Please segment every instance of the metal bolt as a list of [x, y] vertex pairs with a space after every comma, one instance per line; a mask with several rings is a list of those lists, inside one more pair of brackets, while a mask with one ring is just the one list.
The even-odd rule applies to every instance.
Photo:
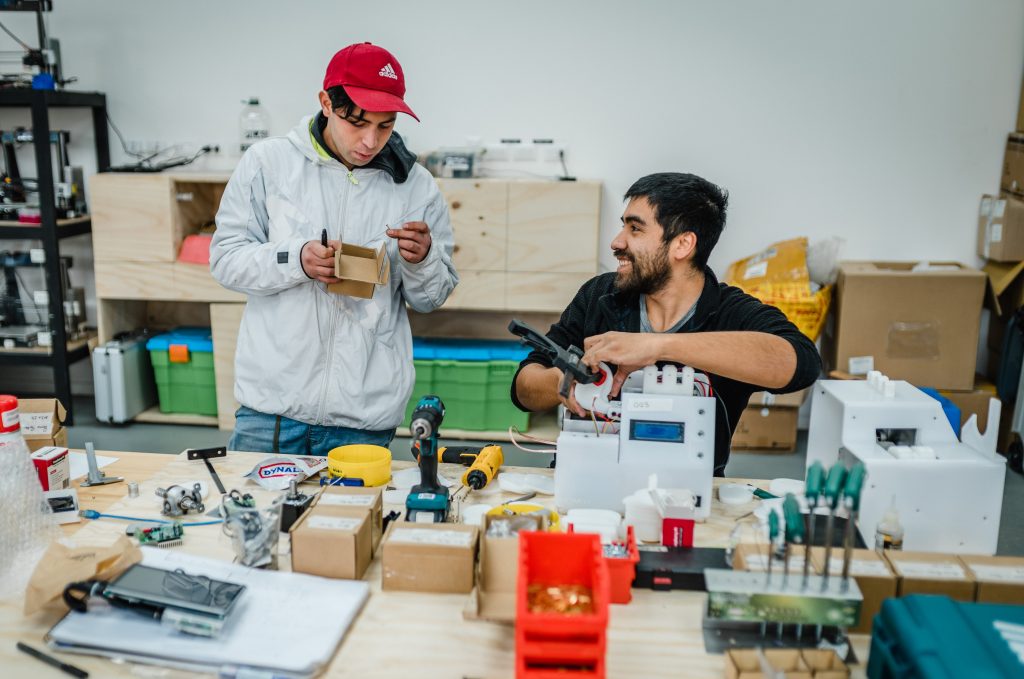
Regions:
[[132, 482], [128, 482], [128, 498], [137, 498], [139, 495], [139, 487], [138, 482], [130, 481]]

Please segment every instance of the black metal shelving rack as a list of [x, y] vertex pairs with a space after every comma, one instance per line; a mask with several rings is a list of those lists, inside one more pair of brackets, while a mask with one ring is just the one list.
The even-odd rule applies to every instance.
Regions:
[[45, 255], [44, 263], [52, 344], [48, 353], [0, 349], [0, 366], [16, 364], [49, 366], [52, 371], [56, 396], [64, 405], [67, 411], [66, 425], [74, 424], [69, 369], [71, 364], [88, 356], [89, 350], [86, 342], [69, 351], [64, 316], [63, 290], [60, 273], [60, 241], [65, 238], [91, 233], [91, 219], [85, 218], [57, 221], [53, 165], [51, 153], [49, 112], [50, 108], [87, 108], [91, 110], [96, 150], [97, 168], [101, 173], [110, 167], [106, 98], [104, 93], [22, 89], [0, 90], [0, 108], [30, 108], [41, 219], [41, 225], [28, 225], [0, 221], [0, 240], [27, 239], [41, 241]]

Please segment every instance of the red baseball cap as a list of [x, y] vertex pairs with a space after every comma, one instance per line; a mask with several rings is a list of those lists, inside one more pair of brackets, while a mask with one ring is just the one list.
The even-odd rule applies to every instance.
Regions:
[[323, 83], [324, 90], [341, 85], [355, 104], [366, 111], [377, 112], [402, 112], [420, 120], [404, 101], [404, 95], [406, 90], [403, 70], [396, 58], [389, 51], [368, 42], [351, 45], [337, 52], [328, 64]]

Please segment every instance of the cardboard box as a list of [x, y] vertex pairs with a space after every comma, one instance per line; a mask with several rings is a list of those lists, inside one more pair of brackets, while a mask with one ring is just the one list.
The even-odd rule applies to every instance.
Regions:
[[1004, 156], [1001, 190], [1019, 195], [1024, 194], [1024, 134], [1013, 132], [1008, 135]]
[[1024, 260], [1024, 201], [1011, 195], [996, 196], [985, 194], [981, 199], [978, 218], [977, 253], [985, 259], [1000, 262], [1019, 262]]
[[991, 399], [999, 400], [996, 391], [995, 385], [983, 376], [976, 375], [974, 388], [970, 391], [957, 391], [941, 390], [940, 394], [954, 403], [960, 410], [961, 414], [960, 425], [962, 429], [972, 415], [976, 415], [978, 430], [985, 435]]
[[368, 299], [374, 296], [375, 286], [387, 284], [389, 277], [389, 261], [386, 251], [386, 246], [382, 245], [376, 250], [364, 247], [343, 243], [335, 255], [335, 276], [342, 281], [328, 285], [328, 290], [333, 293]]
[[[860, 589], [863, 597], [859, 624], [849, 629], [850, 632], [867, 634], [871, 632], [873, 620], [880, 610], [884, 600], [897, 596], [898, 580], [889, 563], [876, 552], [868, 549], [854, 549], [851, 556], [850, 573]], [[842, 549], [834, 549], [829, 566], [830, 576], [841, 577], [842, 573], [844, 553]], [[823, 572], [824, 564], [824, 549], [813, 549], [812, 554], [812, 562], [817, 572]]]
[[971, 555], [963, 555], [959, 558], [964, 564], [977, 584], [976, 599], [979, 602], [1024, 605], [1024, 558]]
[[362, 579], [372, 559], [371, 514], [367, 511], [356, 508], [329, 507], [325, 509], [314, 507], [303, 514], [290, 531], [292, 564], [292, 571], [333, 578]]
[[961, 561], [954, 555], [921, 552], [887, 551], [883, 552], [898, 579], [898, 595], [901, 597], [913, 594], [940, 594], [948, 596], [956, 600], [969, 602], [974, 600], [976, 583]]
[[[519, 535], [505, 537], [487, 536], [487, 530], [494, 521], [504, 518], [485, 515], [480, 538], [475, 595], [475, 610], [465, 617], [498, 622], [515, 622], [519, 558]], [[542, 518], [534, 515], [535, 530], [541, 530]]]
[[42, 489], [46, 491], [67, 489], [70, 485], [70, 462], [67, 447], [45, 446], [31, 453], [31, 458], [36, 470]]
[[[727, 650], [725, 658], [725, 679], [767, 679], [761, 668], [761, 661], [756, 649], [748, 648], [736, 648]], [[803, 658], [800, 649], [764, 649], [764, 655], [765, 659], [772, 669], [778, 672], [784, 672], [784, 676], [788, 679], [812, 679], [813, 675]]]
[[409, 591], [443, 593], [469, 593], [473, 589], [474, 581], [478, 531], [477, 527], [460, 524], [420, 524], [402, 521], [397, 521], [390, 524], [382, 544], [382, 589], [386, 591]]
[[382, 509], [382, 487], [328, 486], [320, 496], [315, 505], [323, 510], [328, 508], [355, 509], [361, 509], [370, 513], [370, 524], [373, 549], [375, 553], [382, 539], [383, 514]]
[[788, 452], [795, 449], [800, 406], [806, 398], [810, 390], [806, 389], [795, 393], [775, 395], [767, 392], [757, 392], [752, 395], [736, 426], [732, 440], [732, 449], [752, 449]]
[[836, 326], [828, 355], [832, 368], [861, 375], [872, 369], [879, 370], [892, 379], [905, 380], [915, 385], [946, 389], [970, 390], [973, 386], [982, 302], [987, 278], [982, 272], [951, 262], [929, 263], [927, 269], [917, 269], [914, 262], [847, 262], [840, 263], [837, 286]]
[[[767, 572], [767, 544], [739, 543], [733, 553], [733, 570], [757, 572]], [[804, 564], [804, 547], [793, 545], [789, 560], [789, 569], [791, 578], [796, 574], [802, 576]], [[772, 570], [773, 578], [777, 575], [781, 578], [784, 573], [785, 564], [783, 560], [777, 558], [772, 561]], [[810, 572], [814, 574], [820, 574], [820, 570], [812, 558]]]
[[62, 404], [55, 398], [45, 398], [43, 399], [19, 399], [19, 410], [22, 435], [26, 442], [30, 451], [35, 451], [46, 446], [67, 447], [67, 432], [63, 425], [66, 415], [66, 411]]

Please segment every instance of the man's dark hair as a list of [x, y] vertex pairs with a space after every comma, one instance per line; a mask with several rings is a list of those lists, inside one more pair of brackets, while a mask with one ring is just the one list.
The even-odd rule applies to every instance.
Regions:
[[346, 119], [355, 120], [363, 119], [365, 111], [357, 106], [341, 85], [337, 85], [326, 90], [332, 106], [333, 110]]
[[663, 242], [667, 243], [684, 232], [693, 232], [698, 240], [692, 262], [695, 268], [703, 269], [725, 226], [728, 192], [714, 184], [696, 175], [683, 173], [657, 173], [640, 178], [628, 189], [624, 197], [627, 200], [640, 197], [646, 198], [653, 208], [655, 217], [664, 230]]

